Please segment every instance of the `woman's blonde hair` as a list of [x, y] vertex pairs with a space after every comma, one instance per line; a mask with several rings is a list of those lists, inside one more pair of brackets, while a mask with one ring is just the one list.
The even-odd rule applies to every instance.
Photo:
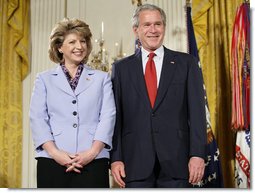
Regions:
[[48, 54], [49, 52], [49, 57], [52, 61], [56, 63], [60, 63], [63, 62], [63, 54], [59, 52], [59, 49], [62, 45], [65, 39], [66, 35], [70, 34], [71, 33], [76, 33], [80, 35], [86, 40], [87, 50], [87, 54], [83, 60], [82, 62], [85, 63], [87, 62], [90, 54], [92, 50], [92, 41], [91, 43], [92, 34], [90, 30], [89, 25], [82, 21], [77, 19], [72, 19], [64, 18], [64, 19], [56, 24], [51, 33], [50, 38], [49, 47]]

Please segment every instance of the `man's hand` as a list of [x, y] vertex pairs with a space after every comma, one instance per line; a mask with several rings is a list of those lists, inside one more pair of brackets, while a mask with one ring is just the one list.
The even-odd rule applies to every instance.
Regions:
[[189, 161], [188, 168], [189, 166], [189, 183], [194, 184], [192, 185], [196, 184], [202, 180], [204, 173], [205, 166], [204, 159], [203, 159], [199, 157], [191, 157]]
[[127, 177], [126, 176], [124, 168], [124, 163], [120, 161], [115, 161], [117, 162], [113, 162], [111, 165], [111, 172], [113, 176], [115, 181], [121, 188], [125, 188], [125, 182], [121, 179], [123, 178]]

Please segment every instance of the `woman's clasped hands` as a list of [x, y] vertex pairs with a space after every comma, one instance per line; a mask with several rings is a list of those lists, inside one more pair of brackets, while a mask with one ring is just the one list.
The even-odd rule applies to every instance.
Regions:
[[64, 165], [67, 167], [66, 172], [70, 172], [73, 171], [79, 173], [81, 173], [80, 169], [82, 169], [82, 168], [93, 160], [94, 160], [97, 154], [95, 153], [91, 150], [86, 150], [88, 151], [81, 152], [74, 155], [68, 155], [71, 160]]

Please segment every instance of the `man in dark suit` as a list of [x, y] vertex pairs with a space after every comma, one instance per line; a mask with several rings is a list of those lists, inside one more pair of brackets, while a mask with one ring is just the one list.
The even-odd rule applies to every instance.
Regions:
[[178, 52], [167, 49], [162, 44], [165, 33], [166, 21], [166, 15], [162, 9], [154, 5], [146, 4], [137, 8], [133, 17], [133, 28], [135, 33], [141, 42], [142, 46], [141, 50], [135, 54], [116, 62], [113, 66], [112, 78], [116, 103], [117, 113], [116, 122], [113, 140], [113, 149], [111, 153], [111, 169], [114, 179], [120, 187], [142, 188], [157, 187], [167, 188], [190, 187], [202, 179], [204, 172], [205, 163], [204, 163], [206, 143], [206, 129], [205, 106], [202, 74], [197, 62], [192, 56], [185, 53]]

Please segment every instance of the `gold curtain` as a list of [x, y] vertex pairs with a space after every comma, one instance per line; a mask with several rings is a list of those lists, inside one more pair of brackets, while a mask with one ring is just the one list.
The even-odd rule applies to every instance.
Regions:
[[0, 187], [17, 188], [21, 188], [22, 158], [22, 81], [28, 73], [29, 67], [29, 18], [30, 0], [0, 0], [0, 79], [0, 156]]
[[211, 117], [212, 130], [213, 130], [220, 152], [222, 168], [223, 172], [224, 184], [226, 188], [234, 188], [234, 169], [235, 147], [235, 134], [231, 129], [231, 81], [230, 77], [231, 73], [230, 60], [230, 55], [232, 36], [232, 32], [236, 9], [243, 2], [240, 0], [192, 0], [192, 17], [196, 39], [198, 45], [200, 60], [202, 65], [203, 73], [207, 94]]

